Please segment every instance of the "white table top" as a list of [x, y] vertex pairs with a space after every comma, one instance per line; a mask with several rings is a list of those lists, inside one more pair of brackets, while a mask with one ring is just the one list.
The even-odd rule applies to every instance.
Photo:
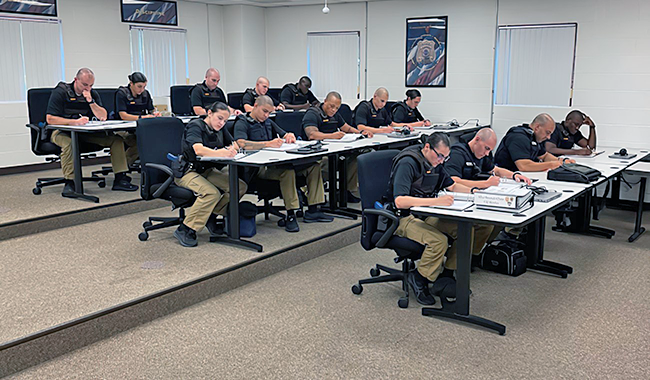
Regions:
[[640, 174], [650, 174], [650, 162], [637, 162], [626, 169], [626, 172]]

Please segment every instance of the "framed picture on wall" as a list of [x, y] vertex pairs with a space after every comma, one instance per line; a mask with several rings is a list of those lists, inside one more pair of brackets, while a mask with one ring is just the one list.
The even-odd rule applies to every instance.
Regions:
[[446, 87], [446, 66], [447, 28], [448, 16], [432, 17], [408, 18], [406, 21], [406, 58], [405, 85], [408, 87]]
[[122, 22], [150, 24], [169, 25], [178, 26], [177, 4], [175, 1], [157, 0], [121, 0], [121, 6]]
[[37, 1], [29, 0], [0, 0], [0, 12], [30, 14], [48, 16], [57, 16], [56, 0], [41, 0]]

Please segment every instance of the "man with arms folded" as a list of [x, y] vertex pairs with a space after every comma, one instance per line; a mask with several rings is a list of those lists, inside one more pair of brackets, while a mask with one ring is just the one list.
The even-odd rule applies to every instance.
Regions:
[[[288, 133], [281, 129], [276, 123], [269, 119], [269, 115], [275, 108], [272, 99], [268, 96], [264, 95], [257, 98], [254, 106], [250, 113], [243, 115], [239, 115], [234, 125], [234, 137], [238, 145], [244, 149], [257, 150], [269, 147], [279, 147], [284, 143], [293, 143], [297, 140], [293, 133]], [[277, 167], [262, 167], [257, 175], [261, 178], [279, 181], [282, 195], [287, 213], [287, 218], [285, 226], [285, 230], [289, 232], [298, 232], [299, 228], [294, 211], [300, 208], [296, 185], [296, 172], [295, 168]], [[316, 162], [298, 172], [305, 175], [307, 179], [307, 195], [308, 209], [304, 214], [303, 220], [307, 223], [318, 222], [330, 222], [334, 219], [320, 211], [318, 205], [325, 202], [323, 182], [320, 163]]]
[[[302, 122], [302, 126], [309, 140], [340, 139], [347, 133], [361, 133], [368, 137], [373, 137], [372, 132], [362, 132], [355, 128], [347, 124], [341, 115], [337, 113], [341, 105], [341, 95], [337, 92], [333, 91], [328, 93], [323, 103], [308, 109], [303, 118]], [[358, 192], [358, 179], [356, 155], [351, 155], [346, 158], [347, 166], [347, 201], [351, 203], [359, 203]], [[324, 170], [327, 174], [329, 168], [327, 157], [323, 161]]]

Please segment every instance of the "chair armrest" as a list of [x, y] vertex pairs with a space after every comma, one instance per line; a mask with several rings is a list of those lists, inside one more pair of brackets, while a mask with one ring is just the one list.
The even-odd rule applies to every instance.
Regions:
[[363, 212], [364, 214], [375, 215], [380, 217], [384, 217], [388, 219], [388, 223], [386, 231], [384, 231], [376, 246], [381, 248], [385, 246], [388, 241], [393, 235], [397, 228], [399, 224], [399, 218], [393, 213], [387, 210], [383, 209], [364, 209]]
[[163, 192], [170, 186], [174, 179], [173, 171], [168, 167], [164, 165], [151, 163], [147, 163], [145, 166], [163, 171], [165, 173], [169, 176], [165, 181], [152, 195], [153, 198], [160, 198]]

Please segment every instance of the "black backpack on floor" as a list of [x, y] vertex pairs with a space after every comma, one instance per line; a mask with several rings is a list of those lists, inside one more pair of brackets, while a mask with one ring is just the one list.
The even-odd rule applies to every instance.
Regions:
[[512, 276], [518, 276], [525, 272], [527, 259], [524, 253], [525, 245], [522, 241], [507, 239], [509, 240], [495, 240], [488, 244], [483, 248], [480, 265], [482, 269]]

